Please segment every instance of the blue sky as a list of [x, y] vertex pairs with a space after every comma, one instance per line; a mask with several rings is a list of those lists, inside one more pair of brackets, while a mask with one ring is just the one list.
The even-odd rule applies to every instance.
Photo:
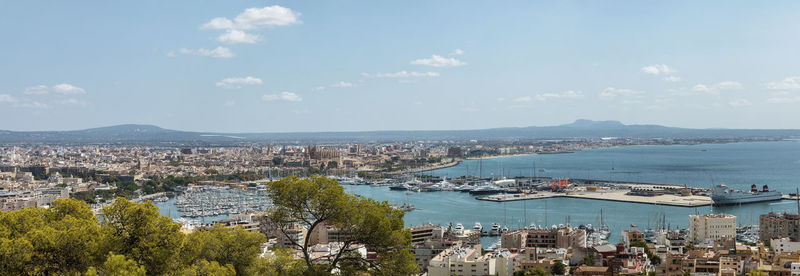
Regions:
[[800, 128], [800, 2], [791, 1], [457, 1], [116, 1], [3, 1], [0, 10], [0, 130], [69, 130], [128, 123], [152, 124], [171, 129], [203, 131], [258, 132], [417, 129], [460, 129], [563, 124], [580, 118], [699, 128]]

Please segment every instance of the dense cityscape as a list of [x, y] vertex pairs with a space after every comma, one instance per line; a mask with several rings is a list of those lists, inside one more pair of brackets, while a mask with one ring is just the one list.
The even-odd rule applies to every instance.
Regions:
[[[285, 177], [322, 175], [337, 182], [336, 186], [369, 186], [407, 193], [432, 192], [467, 192], [477, 200], [500, 202], [523, 201], [560, 197], [688, 207], [719, 205], [712, 189], [669, 184], [639, 183], [598, 179], [571, 179], [563, 177], [495, 175], [462, 175], [450, 179], [426, 174], [427, 171], [451, 167], [465, 160], [532, 155], [569, 154], [574, 152], [605, 148], [648, 145], [652, 146], [695, 145], [699, 143], [750, 142], [759, 140], [663, 140], [605, 138], [531, 141], [527, 142], [431, 141], [383, 143], [336, 143], [305, 145], [274, 144], [219, 147], [172, 147], [137, 145], [5, 145], [0, 153], [0, 198], [3, 212], [18, 212], [26, 208], [54, 208], [61, 198], [75, 198], [89, 204], [97, 216], [121, 198], [137, 202], [171, 203], [176, 213], [171, 218], [186, 233], [209, 230], [219, 226], [261, 234], [266, 241], [258, 247], [259, 258], [269, 260], [281, 253], [297, 260], [308, 259], [313, 263], [329, 263], [341, 251], [355, 252], [365, 259], [375, 258], [375, 248], [347, 240], [349, 234], [332, 222], [275, 224], [269, 186]], [[727, 214], [700, 214], [687, 216], [688, 228], [669, 228], [665, 219], [655, 219], [655, 227], [646, 229], [632, 224], [627, 229], [612, 229], [603, 221], [602, 210], [596, 224], [531, 224], [512, 230], [508, 224], [476, 225], [446, 222], [407, 226], [404, 231], [410, 233], [409, 249], [417, 270], [425, 275], [512, 275], [518, 272], [582, 275], [652, 274], [663, 275], [739, 275], [755, 271], [778, 275], [800, 271], [800, 216], [795, 213], [761, 213], [758, 225], [741, 225], [735, 216]], [[407, 202], [390, 206], [401, 212], [414, 212], [415, 206]], [[620, 234], [617, 242], [609, 242], [612, 231]], [[794, 194], [776, 198], [792, 199]]]
[[398, 1], [227, 0], [223, 1], [5, 1], [0, 4], [0, 223], [0, 276], [296, 276], [620, 276], [800, 276], [800, 1], [622, 1], [618, 0]]

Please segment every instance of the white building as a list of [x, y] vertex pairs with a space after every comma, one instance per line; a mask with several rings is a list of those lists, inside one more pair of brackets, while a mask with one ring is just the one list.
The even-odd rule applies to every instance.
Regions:
[[480, 245], [476, 245], [471, 247], [454, 246], [443, 251], [432, 259], [429, 263], [427, 276], [449, 276], [453, 275], [462, 276], [479, 276], [486, 275], [509, 276], [513, 274], [513, 261], [509, 258], [510, 252], [503, 250], [482, 255]]
[[690, 215], [689, 224], [689, 235], [686, 242], [699, 243], [709, 240], [716, 240], [724, 238], [735, 238], [736, 232], [736, 216], [725, 214], [708, 214], [706, 215]]
[[789, 238], [785, 237], [784, 238], [774, 239], [770, 240], [770, 247], [774, 254], [778, 254], [786, 252], [793, 253], [797, 253], [800, 249], [800, 242], [793, 241]]
[[800, 262], [792, 262], [791, 265], [791, 275], [800, 275]]

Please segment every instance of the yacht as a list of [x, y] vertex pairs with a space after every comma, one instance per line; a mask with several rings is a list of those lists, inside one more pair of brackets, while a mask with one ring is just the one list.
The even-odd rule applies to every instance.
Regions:
[[389, 189], [392, 190], [398, 190], [402, 191], [405, 190], [409, 190], [409, 186], [405, 184], [397, 184], [399, 185], [390, 186]]
[[412, 204], [408, 203], [404, 203], [404, 204], [397, 206], [393, 206], [395, 209], [406, 212], [415, 210], [417, 208]]
[[500, 225], [496, 223], [493, 223], [493, 224], [490, 231], [489, 235], [494, 236], [496, 236], [500, 234]]
[[454, 229], [454, 231], [456, 234], [460, 234], [463, 233], [464, 228], [462, 224], [461, 223], [457, 223]]
[[493, 185], [487, 185], [485, 186], [481, 186], [474, 189], [468, 192], [472, 195], [487, 195], [503, 193], [505, 191], [501, 189], [500, 188]]
[[474, 225], [473, 230], [474, 230], [480, 233], [482, 232], [483, 228], [480, 222], [476, 222]]

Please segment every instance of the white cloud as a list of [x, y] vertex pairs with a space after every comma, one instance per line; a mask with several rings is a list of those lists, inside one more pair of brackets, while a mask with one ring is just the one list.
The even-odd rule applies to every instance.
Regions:
[[25, 89], [23, 93], [27, 95], [41, 95], [48, 94], [50, 90], [48, 86], [44, 85], [36, 85], [38, 86], [29, 87]]
[[629, 96], [635, 96], [637, 97], [645, 93], [644, 91], [639, 91], [628, 89], [620, 89], [612, 87], [608, 87], [601, 92], [600, 95], [601, 98], [608, 98], [606, 99], [612, 98]]
[[27, 95], [44, 95], [52, 93], [63, 95], [67, 95], [84, 94], [86, 93], [84, 89], [67, 83], [62, 83], [49, 87], [45, 85], [39, 85], [31, 87], [26, 88], [23, 93]]
[[19, 107], [28, 108], [34, 108], [45, 109], [50, 107], [48, 104], [37, 101], [25, 101], [17, 104], [15, 106]]
[[749, 100], [745, 99], [738, 99], [730, 101], [729, 101], [728, 105], [735, 107], [748, 106], [752, 104]]
[[532, 97], [528, 96], [522, 96], [524, 97], [519, 97], [514, 99], [514, 102], [530, 102], [532, 99]]
[[206, 49], [202, 48], [198, 49], [188, 49], [184, 48], [180, 49], [180, 53], [184, 54], [202, 56], [206, 56], [216, 58], [229, 58], [234, 57], [234, 54], [227, 48], [220, 46], [214, 49]]
[[582, 92], [569, 90], [561, 93], [551, 93], [537, 94], [535, 98], [540, 101], [546, 101], [552, 99], [582, 99], [584, 96]]
[[716, 87], [719, 89], [724, 89], [722, 90], [729, 89], [739, 89], [743, 88], [743, 85], [741, 83], [734, 81], [725, 81], [717, 84]]
[[677, 82], [681, 80], [681, 78], [680, 77], [672, 76], [668, 76], [663, 78], [664, 81], [673, 82]]
[[366, 77], [375, 78], [400, 78], [421, 77], [438, 77], [440, 74], [437, 72], [416, 72], [400, 71], [395, 73], [362, 73], [362, 76]]
[[229, 100], [224, 103], [224, 106], [228, 107], [232, 107], [236, 105], [236, 104], [235, 100]]
[[696, 84], [692, 89], [692, 90], [700, 92], [710, 92], [711, 90], [712, 89], [703, 84]]
[[502, 102], [506, 100], [506, 98], [502, 97], [500, 97], [496, 99], [498, 102]]
[[261, 79], [250, 76], [245, 77], [237, 77], [227, 78], [220, 81], [216, 82], [216, 86], [221, 88], [234, 89], [242, 88], [246, 85], [260, 85], [263, 83]]
[[223, 17], [217, 17], [206, 23], [201, 26], [202, 29], [206, 29], [229, 30], [233, 29], [242, 30], [251, 30], [265, 27], [284, 26], [303, 23], [299, 18], [301, 14], [293, 11], [285, 7], [275, 5], [261, 8], [249, 8], [235, 17], [233, 20]]
[[715, 94], [722, 90], [742, 89], [744, 87], [741, 83], [734, 81], [725, 81], [712, 85], [698, 84], [691, 88], [694, 91]]
[[647, 74], [658, 75], [668, 75], [677, 72], [675, 69], [668, 66], [664, 64], [656, 64], [654, 65], [646, 66], [640, 69], [645, 73]]
[[779, 90], [791, 90], [800, 89], [800, 76], [791, 76], [793, 77], [788, 77], [780, 81], [776, 82], [771, 82], [766, 84], [766, 87], [770, 89]]
[[796, 103], [800, 102], [800, 96], [795, 96], [793, 97], [775, 97], [767, 99], [768, 104], [769, 103], [784, 104], [792, 103]]
[[0, 94], [0, 103], [14, 103], [18, 101], [15, 98], [8, 94]]
[[329, 86], [339, 88], [349, 88], [356, 87], [356, 85], [350, 82], [340, 81]]
[[217, 17], [206, 23], [201, 26], [201, 29], [233, 29], [234, 27], [234, 23], [230, 19], [222, 17]]
[[170, 51], [165, 54], [166, 56], [171, 58], [176, 56], [175, 52], [174, 51]]
[[326, 87], [322, 86], [318, 86], [311, 89], [313, 91], [320, 91], [325, 90]]
[[449, 54], [451, 55], [463, 55], [465, 52], [461, 49], [456, 49], [451, 53]]
[[66, 95], [73, 94], [84, 94], [86, 93], [84, 89], [79, 87], [74, 86], [70, 84], [64, 83], [60, 84], [58, 84], [52, 87], [52, 90], [54, 93]]
[[423, 65], [437, 67], [454, 67], [466, 65], [466, 63], [457, 59], [453, 58], [447, 58], [437, 55], [432, 55], [431, 58], [427, 58], [414, 60], [409, 63], [415, 65]]
[[257, 35], [249, 34], [243, 31], [239, 30], [229, 30], [217, 38], [217, 41], [224, 43], [233, 44], [253, 44], [260, 40], [260, 37]]
[[302, 97], [292, 92], [282, 92], [279, 94], [266, 94], [262, 96], [262, 100], [265, 101], [285, 101], [298, 102], [302, 101]]
[[79, 105], [83, 106], [87, 105], [87, 103], [83, 101], [79, 100], [75, 98], [68, 98], [70, 99], [66, 99], [59, 101], [58, 102], [58, 103], [66, 105]]

